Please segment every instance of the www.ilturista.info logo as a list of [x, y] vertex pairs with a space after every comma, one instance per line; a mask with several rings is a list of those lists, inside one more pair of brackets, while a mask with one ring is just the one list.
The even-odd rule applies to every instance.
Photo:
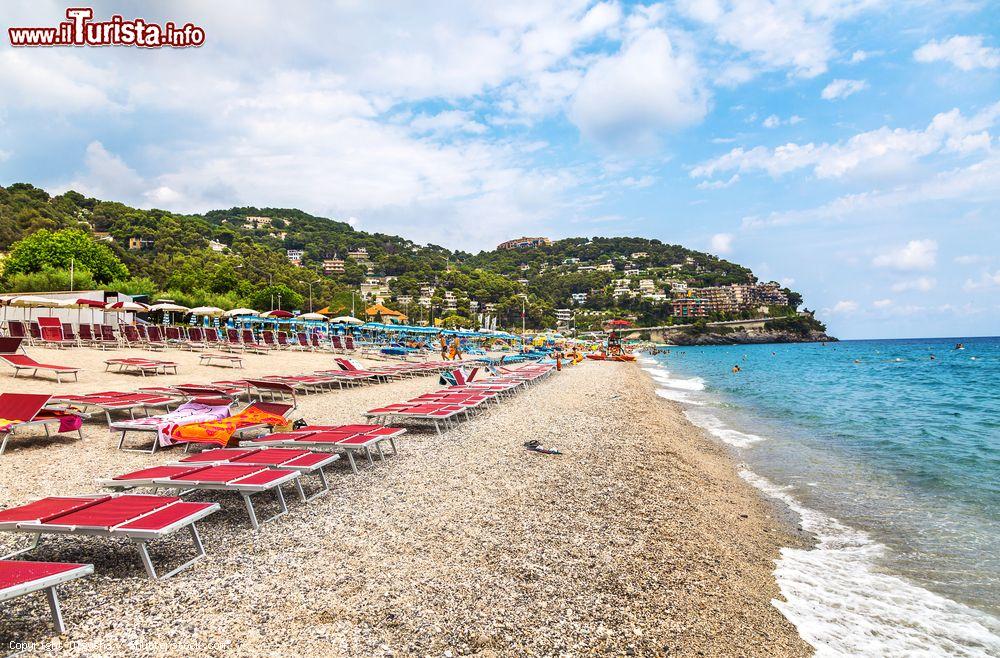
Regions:
[[17, 47], [96, 46], [131, 46], [149, 48], [171, 47], [178, 48], [201, 46], [205, 40], [205, 29], [190, 23], [178, 27], [173, 21], [162, 25], [139, 18], [128, 20], [119, 15], [113, 15], [109, 21], [93, 21], [93, 8], [67, 8], [66, 14], [67, 21], [60, 22], [57, 27], [9, 27], [8, 32], [11, 45]]

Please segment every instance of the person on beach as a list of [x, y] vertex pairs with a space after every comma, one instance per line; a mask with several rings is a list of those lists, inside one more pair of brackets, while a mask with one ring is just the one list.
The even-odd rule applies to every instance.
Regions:
[[438, 336], [439, 344], [440, 342], [441, 356], [442, 360], [448, 360], [448, 348], [447, 341], [443, 333], [439, 333]]
[[462, 357], [461, 346], [459, 337], [455, 336], [453, 340], [451, 345], [450, 358], [453, 360], [461, 359]]

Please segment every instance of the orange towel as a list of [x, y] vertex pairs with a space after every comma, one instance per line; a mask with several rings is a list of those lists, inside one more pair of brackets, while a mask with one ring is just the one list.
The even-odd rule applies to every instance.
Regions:
[[264, 424], [273, 427], [280, 427], [287, 424], [288, 420], [283, 416], [261, 410], [252, 406], [237, 414], [220, 420], [177, 426], [170, 431], [170, 436], [174, 441], [215, 444], [226, 448], [236, 431], [253, 425]]

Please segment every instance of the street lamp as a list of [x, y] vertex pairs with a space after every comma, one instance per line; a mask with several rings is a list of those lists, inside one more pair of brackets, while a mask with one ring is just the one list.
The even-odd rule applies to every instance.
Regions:
[[[309, 292], [309, 313], [313, 312], [313, 303], [312, 286], [317, 283], [318, 283], [323, 279], [318, 279], [308, 282]], [[307, 282], [299, 280], [299, 283], [305, 283]]]
[[526, 325], [525, 327], [526, 319], [526, 304], [527, 294], [522, 294], [518, 296], [520, 296], [522, 300], [522, 311], [521, 315], [522, 323], [522, 344], [524, 340], [524, 336], [526, 332]]

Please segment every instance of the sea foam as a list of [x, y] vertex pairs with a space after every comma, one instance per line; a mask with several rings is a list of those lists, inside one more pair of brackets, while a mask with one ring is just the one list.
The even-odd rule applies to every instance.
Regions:
[[782, 548], [775, 573], [784, 601], [776, 600], [772, 603], [794, 624], [803, 638], [815, 648], [817, 656], [826, 657], [850, 655], [983, 657], [1000, 655], [1000, 621], [984, 613], [926, 590], [904, 579], [878, 570], [878, 560], [887, 549], [864, 532], [849, 527], [829, 516], [806, 507], [781, 487], [754, 473], [743, 469], [740, 476], [770, 496], [780, 500], [800, 516], [802, 528], [816, 537], [817, 545], [810, 549]]
[[755, 434], [742, 432], [734, 429], [725, 424], [722, 420], [711, 414], [705, 413], [696, 413], [686, 410], [685, 415], [689, 421], [705, 430], [715, 437], [728, 444], [740, 448], [746, 448], [765, 439], [766, 438]]

